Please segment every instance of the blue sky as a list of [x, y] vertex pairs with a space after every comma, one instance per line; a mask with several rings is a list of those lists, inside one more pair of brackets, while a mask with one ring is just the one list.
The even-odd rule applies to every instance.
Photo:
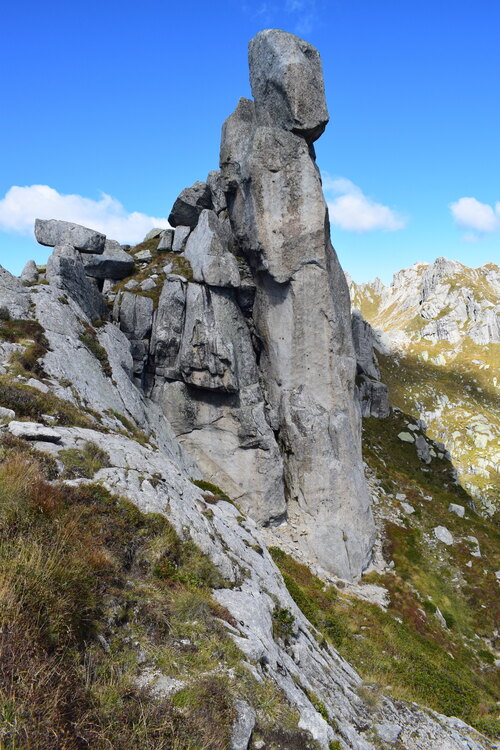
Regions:
[[0, 121], [0, 263], [17, 274], [29, 257], [44, 263], [49, 250], [36, 245], [31, 228], [35, 214], [70, 219], [104, 230], [119, 241], [137, 241], [153, 225], [165, 219], [179, 191], [217, 167], [221, 124], [242, 96], [250, 96], [246, 55], [248, 40], [261, 28], [276, 27], [298, 34], [316, 46], [322, 55], [331, 121], [316, 150], [332, 215], [332, 238], [344, 268], [359, 282], [379, 276], [388, 283], [393, 272], [418, 260], [431, 262], [441, 254], [475, 267], [489, 261], [500, 263], [500, 55], [498, 51], [500, 4], [497, 0], [304, 0], [155, 2], [28, 2], [11, 3], [3, 7], [0, 47], [2, 117]]

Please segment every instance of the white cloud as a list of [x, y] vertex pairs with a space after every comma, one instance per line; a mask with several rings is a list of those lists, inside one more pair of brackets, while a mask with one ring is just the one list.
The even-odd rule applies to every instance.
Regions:
[[[497, 202], [494, 207], [488, 204], [483, 203], [472, 197], [464, 197], [450, 204], [450, 210], [455, 221], [460, 228], [483, 234], [498, 231], [500, 228], [500, 202]], [[478, 239], [476, 235], [468, 233], [464, 237], [467, 241], [471, 241], [471, 237]]]
[[333, 179], [327, 175], [323, 175], [323, 185], [326, 195], [331, 194], [328, 204], [332, 224], [344, 230], [360, 233], [364, 233], [376, 230], [395, 231], [404, 228], [407, 222], [406, 218], [387, 206], [376, 202], [364, 194], [362, 190], [348, 179], [340, 178]]
[[169, 227], [167, 219], [154, 217], [137, 212], [128, 213], [119, 200], [103, 193], [98, 201], [75, 194], [64, 195], [46, 185], [33, 185], [24, 187], [16, 186], [11, 187], [0, 201], [0, 230], [28, 235], [33, 233], [35, 218], [58, 219], [74, 222], [102, 232], [110, 238], [123, 243], [133, 244], [139, 242], [152, 227]]

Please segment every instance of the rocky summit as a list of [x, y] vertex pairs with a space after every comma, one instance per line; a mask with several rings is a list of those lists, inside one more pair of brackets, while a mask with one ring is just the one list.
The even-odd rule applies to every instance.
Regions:
[[[443, 264], [411, 272], [416, 294], [351, 286], [359, 312], [351, 313], [349, 287], [334, 251], [314, 146], [328, 122], [320, 56], [307, 42], [281, 30], [264, 30], [249, 43], [251, 99], [241, 99], [222, 127], [220, 168], [181, 192], [169, 215], [170, 229], [153, 229], [137, 247], [123, 246], [91, 229], [55, 219], [35, 222], [38, 242], [54, 248], [45, 267], [29, 261], [19, 279], [0, 268], [0, 500], [2, 504], [0, 570], [5, 603], [0, 639], [1, 743], [13, 748], [118, 748], [237, 750], [371, 750], [394, 747], [416, 750], [488, 750], [494, 747], [495, 602], [491, 595], [500, 566], [494, 536], [457, 480], [448, 451], [428, 433], [419, 413], [393, 408], [381, 338], [362, 298], [401, 299], [401, 319], [422, 317], [429, 341], [460, 340], [462, 323], [477, 347], [499, 342], [493, 305], [474, 296], [457, 305], [460, 290], [448, 284]], [[448, 299], [453, 299], [449, 315], [437, 314]]]

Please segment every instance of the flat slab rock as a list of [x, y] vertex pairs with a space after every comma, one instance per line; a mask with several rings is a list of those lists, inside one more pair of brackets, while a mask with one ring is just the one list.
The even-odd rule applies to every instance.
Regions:
[[15, 436], [28, 440], [58, 443], [61, 441], [61, 435], [54, 429], [39, 423], [12, 421], [8, 425], [8, 431]]
[[96, 231], [86, 227], [69, 222], [52, 219], [49, 220], [35, 219], [35, 236], [39, 244], [52, 247], [67, 244], [71, 245], [80, 252], [87, 253], [102, 254], [105, 248], [106, 236]]

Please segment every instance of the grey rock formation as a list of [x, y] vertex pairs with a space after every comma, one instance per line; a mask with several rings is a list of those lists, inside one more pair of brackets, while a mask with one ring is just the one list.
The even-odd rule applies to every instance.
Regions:
[[94, 230], [69, 222], [52, 219], [48, 220], [36, 219], [35, 224], [35, 236], [38, 242], [43, 245], [53, 247], [60, 245], [71, 245], [81, 252], [86, 253], [100, 254], [104, 252], [106, 236]]
[[99, 279], [121, 279], [131, 274], [134, 268], [134, 260], [130, 254], [124, 251], [118, 242], [110, 240], [106, 240], [104, 250], [102, 254], [86, 254], [82, 256], [83, 263], [86, 275]]
[[37, 280], [39, 275], [38, 270], [36, 264], [34, 260], [28, 260], [23, 269], [21, 273], [20, 278], [23, 282], [32, 283]]
[[255, 725], [256, 717], [255, 711], [246, 701], [239, 700], [235, 701], [236, 716], [236, 720], [232, 730], [231, 743], [231, 750], [248, 750], [253, 730]]
[[249, 331], [243, 315], [230, 290], [215, 289], [174, 279], [165, 282], [159, 302], [150, 345], [150, 362], [155, 374], [153, 397], [162, 407], [183, 445], [194, 458], [206, 478], [224, 488], [244, 510], [251, 513], [261, 523], [274, 522], [283, 516], [286, 508], [283, 490], [283, 468], [280, 453], [271, 428], [266, 420], [264, 399], [259, 386], [259, 376]]
[[177, 253], [181, 253], [186, 245], [186, 242], [192, 227], [180, 225], [175, 228], [175, 231], [172, 243], [172, 252]]
[[195, 227], [201, 212], [205, 209], [211, 209], [212, 205], [210, 189], [206, 183], [199, 181], [192, 186], [183, 190], [175, 202], [168, 219], [171, 226], [176, 227], [180, 225], [184, 226]]
[[432, 458], [430, 451], [430, 447], [424, 436], [418, 435], [415, 441], [417, 453], [418, 457], [426, 464], [431, 464]]
[[90, 320], [98, 319], [107, 317], [108, 313], [104, 300], [97, 288], [87, 277], [80, 253], [71, 245], [56, 246], [47, 263], [46, 277], [49, 283], [66, 292], [72, 300], [76, 302]]
[[388, 387], [381, 382], [379, 366], [375, 351], [375, 347], [378, 343], [374, 330], [363, 318], [358, 310], [354, 310], [352, 314], [352, 327], [353, 339], [357, 362], [357, 376], [356, 380], [358, 396], [363, 417], [370, 417], [385, 418], [390, 414]]
[[259, 124], [289, 130], [302, 136], [310, 144], [322, 134], [329, 119], [325, 100], [321, 60], [318, 51], [308, 43], [291, 34], [275, 29], [268, 29], [257, 34], [249, 45], [250, 80]]
[[159, 244], [158, 245], [158, 251], [167, 252], [171, 251], [174, 234], [174, 229], [167, 229], [162, 231]]
[[30, 301], [30, 296], [22, 281], [0, 266], [0, 308], [4, 315], [8, 315], [13, 319], [27, 317], [29, 311]]
[[8, 431], [13, 435], [31, 441], [39, 441], [57, 443], [61, 441], [61, 436], [58, 431], [39, 423], [12, 421], [8, 425]]
[[15, 411], [1, 406], [0, 409], [0, 420], [2, 423], [9, 422], [15, 419]]
[[229, 249], [229, 245], [232, 239], [224, 224], [220, 221], [214, 211], [203, 210], [196, 227], [188, 238], [185, 250], [185, 255], [190, 262], [193, 272], [193, 280], [217, 287], [238, 287], [240, 283], [240, 276], [236, 259]]
[[[327, 119], [320, 66], [306, 44], [286, 32], [268, 31], [260, 33], [250, 44], [251, 78], [256, 104], [244, 99], [223, 126], [220, 161], [232, 229], [240, 249], [253, 268], [256, 293], [252, 319], [262, 347], [259, 366], [273, 423], [284, 458], [286, 491], [289, 514], [300, 514], [304, 524], [304, 547], [323, 567], [347, 578], [357, 577], [369, 561], [374, 529], [361, 458], [359, 408], [354, 398], [355, 356], [351, 330], [349, 296], [346, 282], [330, 241], [328, 218], [319, 173], [308, 143], [320, 135]], [[264, 79], [268, 74], [271, 88], [282, 86], [279, 97], [266, 97]], [[278, 58], [287, 61], [283, 70]]]
[[433, 531], [435, 537], [440, 541], [448, 546], [452, 545], [454, 541], [453, 536], [449, 530], [445, 527], [441, 526], [436, 526]]

